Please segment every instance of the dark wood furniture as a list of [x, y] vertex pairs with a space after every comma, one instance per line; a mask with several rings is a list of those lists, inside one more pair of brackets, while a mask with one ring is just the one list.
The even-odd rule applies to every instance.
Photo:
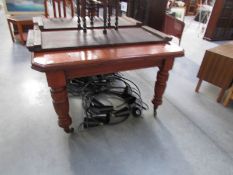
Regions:
[[204, 37], [204, 39], [211, 40], [232, 40], [233, 38], [233, 1], [231, 0], [216, 0], [208, 23]]
[[162, 31], [164, 23], [165, 14], [167, 2], [169, 0], [128, 0], [128, 5], [127, 16], [134, 18], [142, 22], [143, 22], [144, 25], [147, 25], [155, 29]]
[[176, 37], [179, 39], [179, 45], [180, 45], [183, 32], [185, 25], [186, 24], [182, 21], [170, 15], [166, 14], [165, 17], [164, 25], [163, 30], [164, 33], [175, 36]]
[[226, 44], [207, 50], [206, 52], [200, 68], [199, 72], [197, 76], [200, 79], [196, 88], [196, 92], [198, 92], [201, 84], [203, 80], [208, 82], [221, 88], [221, 91], [217, 99], [218, 102], [222, 102], [221, 101], [226, 90], [232, 85], [233, 81], [233, 42]]
[[[73, 0], [44, 0], [45, 14], [45, 16], [50, 18], [52, 17], [57, 18], [66, 18], [68, 16], [67, 9], [69, 6], [70, 12], [71, 17], [74, 17], [74, 7]], [[49, 8], [48, 10], [49, 6], [48, 3], [50, 3], [51, 1], [51, 4], [53, 12], [53, 16], [49, 15]]]
[[224, 105], [226, 108], [229, 104], [232, 99], [233, 101], [233, 84], [231, 88], [230, 88], [225, 100], [224, 101]]
[[167, 43], [172, 39], [169, 36], [156, 30], [146, 26], [141, 27], [121, 28], [119, 30], [108, 28], [108, 34], [103, 33], [102, 29], [89, 30], [85, 31], [81, 30], [52, 31], [48, 32], [39, 30], [35, 28], [29, 32], [29, 36], [27, 42], [27, 46], [30, 51], [51, 51], [60, 50], [75, 49], [92, 48], [96, 47], [100, 48], [104, 47], [119, 46], [131, 45], [142, 44], [150, 44]]
[[32, 20], [33, 16], [31, 15], [18, 15], [16, 16], [11, 16], [7, 17], [7, 20], [11, 36], [13, 42], [15, 42], [15, 39], [18, 39], [22, 44], [26, 44], [25, 43], [27, 39], [27, 30], [33, 28], [33, 22]]
[[153, 102], [155, 110], [162, 104], [162, 97], [165, 89], [169, 74], [169, 70], [172, 69], [175, 57], [183, 56], [184, 53], [182, 48], [172, 44], [139, 44], [132, 46], [119, 46], [103, 48], [96, 48], [82, 49], [58, 51], [46, 52], [48, 51], [40, 52], [34, 52], [32, 60], [32, 68], [38, 71], [43, 72], [46, 74], [48, 85], [51, 89], [51, 94], [53, 101], [54, 108], [58, 116], [58, 124], [68, 133], [74, 131], [70, 127], [72, 120], [69, 114], [69, 105], [68, 96], [66, 88], [66, 84], [68, 79], [80, 77], [97, 75], [129, 70], [158, 66], [159, 70], [157, 76], [157, 80], [155, 85]]
[[[157, 81], [155, 85], [155, 93], [153, 101], [155, 114], [158, 106], [162, 104], [162, 96], [164, 92], [168, 78], [168, 71], [172, 68], [175, 57], [184, 55], [183, 49], [175, 45], [167, 43], [172, 39], [165, 34], [146, 26], [139, 26], [120, 28], [118, 23], [119, 17], [118, 12], [119, 4], [119, 0], [114, 1], [116, 10], [114, 27], [108, 24], [110, 21], [109, 6], [110, 1], [102, 0], [103, 4], [103, 24], [101, 28], [94, 28], [88, 29], [86, 24], [86, 0], [77, 0], [77, 6], [78, 14], [77, 26], [76, 30], [42, 31], [34, 26], [34, 30], [29, 31], [29, 36], [27, 42], [28, 49], [33, 53], [32, 64], [32, 68], [38, 71], [45, 72], [49, 87], [51, 87], [51, 93], [55, 110], [58, 116], [59, 126], [63, 128], [68, 134], [74, 130], [70, 126], [72, 122], [69, 112], [69, 105], [66, 87], [66, 82], [70, 79], [80, 77], [111, 73], [155, 66], [159, 66], [159, 71], [157, 75]], [[82, 9], [83, 17], [80, 13], [80, 2]]]
[[[65, 30], [75, 30], [79, 29], [78, 25], [77, 24], [77, 17], [69, 18], [46, 18], [42, 16], [38, 17], [33, 18], [33, 23], [39, 27], [41, 31], [46, 31]], [[140, 26], [142, 25], [141, 22], [125, 16], [121, 16], [123, 17], [119, 17], [118, 22], [119, 28], [130, 27]], [[102, 17], [99, 17], [95, 16], [94, 23], [92, 26], [90, 18], [87, 18], [86, 21], [87, 29], [90, 29], [103, 28], [103, 22], [104, 22]], [[111, 21], [115, 21], [115, 17], [111, 17]], [[111, 26], [112, 28], [115, 26]], [[82, 26], [82, 21], [81, 24]]]
[[[113, 28], [117, 29], [119, 27], [129, 27], [142, 26], [141, 22], [140, 22], [128, 17], [119, 17], [118, 13], [120, 4], [119, 5], [119, 0], [76, 0], [76, 8], [77, 16], [74, 16], [74, 7], [73, 0], [52, 0], [50, 5], [53, 9], [54, 17], [48, 15], [48, 5], [49, 1], [45, 0], [45, 17], [40, 16], [33, 19], [33, 23], [39, 27], [41, 31], [67, 30], [74, 30], [81, 29], [85, 31], [89, 29], [103, 28], [106, 33], [106, 28]], [[71, 10], [71, 15], [68, 19], [66, 9], [67, 6], [70, 6]], [[103, 15], [99, 17], [99, 7], [103, 7]], [[115, 10], [115, 14], [112, 13], [113, 7]]]
[[167, 43], [170, 39], [167, 35], [146, 26], [144, 27], [126, 28], [112, 29], [108, 29], [107, 34], [103, 33], [102, 29], [89, 30], [85, 31], [81, 30], [42, 32], [36, 29], [30, 31], [27, 43], [28, 49], [33, 53], [32, 64], [32, 68], [38, 71], [44, 72], [46, 75], [49, 87], [51, 87], [51, 93], [55, 110], [58, 116], [59, 126], [63, 128], [67, 133], [72, 132], [72, 128], [70, 128], [72, 121], [69, 112], [69, 106], [66, 85], [67, 80], [79, 77], [91, 76], [101, 74], [105, 74], [149, 67], [158, 66], [159, 70], [157, 76], [157, 81], [155, 85], [154, 96], [152, 101], [154, 105], [155, 115], [158, 106], [162, 104], [162, 97], [165, 90], [169, 70], [172, 69], [175, 57], [183, 56], [184, 52], [183, 49], [176, 45]]

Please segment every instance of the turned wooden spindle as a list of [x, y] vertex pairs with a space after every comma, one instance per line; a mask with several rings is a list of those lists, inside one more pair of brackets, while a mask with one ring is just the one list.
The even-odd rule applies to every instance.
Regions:
[[119, 9], [119, 0], [115, 0], [115, 29], [118, 30], [118, 23]]
[[93, 1], [89, 1], [89, 8], [88, 6], [89, 10], [88, 8], [89, 14], [88, 14], [90, 18], [90, 25], [93, 26], [94, 25], [94, 21], [95, 9], [95, 2]]
[[111, 19], [112, 11], [111, 13], [112, 9], [112, 4], [111, 0], [108, 0], [108, 27], [111, 27]]
[[86, 34], [87, 30], [86, 19], [86, 0], [82, 0], [81, 3], [82, 1], [81, 5], [82, 9], [82, 13], [83, 25], [83, 30]]
[[76, 3], [77, 7], [77, 11], [78, 25], [78, 29], [81, 29], [81, 25], [80, 12], [80, 0], [76, 0], [77, 5]]
[[107, 0], [103, 0], [103, 12], [104, 24], [103, 29], [104, 27], [103, 32], [105, 34], [107, 34], [107, 29], [106, 31], [107, 25]]

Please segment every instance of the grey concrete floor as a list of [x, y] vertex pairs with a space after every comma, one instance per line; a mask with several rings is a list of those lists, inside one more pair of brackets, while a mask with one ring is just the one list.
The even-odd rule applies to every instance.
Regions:
[[[219, 89], [205, 82], [199, 94], [193, 93], [197, 82], [196, 76], [199, 66], [196, 62], [189, 58], [190, 52], [188, 46], [193, 40], [184, 39], [182, 45], [187, 47], [186, 52], [187, 57], [177, 59], [174, 68], [171, 73], [164, 99], [164, 103], [159, 109], [158, 120], [153, 119], [151, 100], [153, 93], [153, 87], [157, 69], [153, 68], [134, 71], [124, 72], [125, 76], [136, 82], [140, 86], [144, 99], [150, 106], [150, 110], [144, 112], [143, 118], [131, 118], [120, 125], [100, 127], [77, 132], [77, 128], [82, 120], [82, 110], [80, 106], [80, 100], [76, 98], [70, 98], [70, 112], [73, 118], [73, 125], [76, 131], [73, 135], [66, 135], [57, 125], [57, 117], [52, 106], [49, 90], [44, 74], [34, 71], [30, 67], [30, 54], [24, 46], [12, 43], [3, 13], [0, 12], [0, 94], [0, 175], [48, 175], [93, 175], [176, 175], [233, 175], [233, 104], [226, 108], [216, 102], [217, 94]], [[194, 55], [200, 56], [203, 51], [199, 46]], [[198, 44], [194, 44], [194, 50]]]

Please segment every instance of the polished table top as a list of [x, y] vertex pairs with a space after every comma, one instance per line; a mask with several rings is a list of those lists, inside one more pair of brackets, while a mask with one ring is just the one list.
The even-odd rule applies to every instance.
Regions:
[[34, 15], [11, 15], [6, 18], [14, 21], [20, 21], [18, 22], [23, 21], [31, 21], [34, 19], [32, 18], [36, 16]]
[[123, 46], [102, 48], [82, 49], [77, 50], [57, 51], [39, 52], [35, 52], [32, 61], [32, 67], [37, 70], [44, 71], [51, 69], [68, 69], [75, 66], [75, 67], [93, 65], [103, 63], [103, 62], [111, 64], [111, 62], [114, 69], [114, 63], [119, 62], [125, 62], [125, 63], [129, 62], [146, 61], [146, 59], [152, 59], [154, 60], [165, 57], [176, 57], [183, 56], [184, 52], [182, 48], [175, 44], [147, 44], [131, 46]]

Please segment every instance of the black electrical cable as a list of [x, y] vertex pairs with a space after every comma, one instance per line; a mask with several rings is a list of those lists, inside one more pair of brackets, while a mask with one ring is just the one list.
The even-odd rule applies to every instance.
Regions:
[[[98, 75], [99, 76], [80, 78], [71, 80], [68, 83], [68, 89], [67, 87], [69, 93], [75, 96], [80, 96], [82, 99], [82, 105], [84, 109], [84, 122], [80, 123], [79, 129], [82, 127], [97, 126], [105, 124], [112, 125], [118, 124], [128, 119], [130, 113], [137, 115], [141, 115], [142, 110], [145, 110], [149, 108], [147, 104], [142, 101], [141, 94], [139, 87], [132, 81], [128, 79], [117, 73], [118, 74]], [[105, 104], [101, 104], [100, 102], [97, 102], [104, 106], [100, 106], [97, 108], [92, 106], [93, 100], [102, 95], [102, 97], [105, 93], [105, 101], [108, 101], [111, 110], [111, 105], [113, 110], [103, 113], [99, 112], [102, 107], [106, 108]], [[114, 99], [114, 98], [123, 102], [120, 105], [114, 106], [112, 102], [106, 98], [107, 94], [109, 98]], [[97, 117], [101, 117], [106, 115], [106, 119], [109, 118], [109, 123], [104, 123]], [[141, 110], [139, 111], [132, 111], [130, 110]], [[113, 118], [118, 120], [112, 121]], [[94, 124], [90, 122], [94, 122]], [[132, 88], [131, 83], [133, 86]]]

